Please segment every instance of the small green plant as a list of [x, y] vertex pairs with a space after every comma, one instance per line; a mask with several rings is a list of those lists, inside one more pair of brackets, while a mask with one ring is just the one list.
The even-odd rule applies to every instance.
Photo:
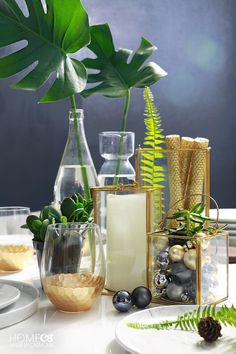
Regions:
[[215, 221], [208, 217], [201, 215], [205, 208], [205, 206], [203, 203], [195, 204], [191, 210], [184, 209], [176, 211], [178, 212], [173, 213], [172, 217], [168, 217], [168, 219], [175, 220], [178, 226], [175, 228], [165, 228], [169, 233], [173, 235], [186, 236], [193, 236], [198, 233], [202, 232], [207, 234], [214, 235], [218, 232], [223, 230], [226, 226], [221, 227], [217, 226]]
[[83, 222], [88, 223], [93, 221], [90, 215], [92, 211], [93, 207], [92, 200], [88, 201], [79, 194], [74, 194], [72, 197], [64, 199], [61, 204], [60, 211], [51, 206], [45, 206], [41, 211], [39, 217], [35, 215], [29, 215], [26, 220], [26, 225], [23, 225], [22, 227], [30, 230], [34, 235], [33, 240], [34, 241], [44, 242], [47, 229], [48, 225], [56, 223], [79, 222]]
[[136, 329], [148, 329], [165, 330], [178, 329], [188, 331], [193, 331], [197, 330], [198, 324], [202, 318], [211, 317], [215, 320], [219, 321], [222, 324], [226, 326], [231, 326], [236, 327], [236, 309], [233, 305], [230, 307], [223, 305], [219, 308], [214, 305], [208, 305], [204, 307], [199, 306], [198, 309], [192, 310], [194, 311], [187, 312], [182, 315], [180, 315], [174, 320], [169, 321], [167, 320], [152, 324], [132, 323], [127, 323], [128, 327]]

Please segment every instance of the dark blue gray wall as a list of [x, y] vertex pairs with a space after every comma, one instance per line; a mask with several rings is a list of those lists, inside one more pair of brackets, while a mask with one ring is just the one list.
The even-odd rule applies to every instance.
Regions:
[[[235, 63], [236, 47], [235, 36], [236, 0], [120, 0], [115, 1], [105, 0], [84, 0], [84, 4], [90, 15], [92, 23], [109, 22], [112, 30], [117, 47], [136, 48], [142, 35], [157, 45], [159, 50], [153, 57], [170, 75], [161, 81], [153, 88], [162, 117], [165, 134], [176, 133], [187, 136], [201, 136], [210, 138], [212, 149], [211, 191], [222, 207], [236, 207], [236, 159], [235, 155], [236, 147], [236, 96], [236, 67]], [[33, 209], [37, 209], [51, 201], [54, 181], [67, 136], [67, 113], [70, 103], [66, 101], [47, 105], [37, 105], [38, 94], [13, 90], [7, 85], [15, 79], [0, 81], [0, 205], [29, 205]], [[89, 145], [98, 170], [101, 162], [98, 152], [98, 132], [104, 130], [119, 130], [123, 106], [123, 100], [113, 100], [101, 97], [90, 97], [82, 103], [86, 113], [86, 129]], [[135, 90], [132, 95], [132, 105], [127, 129], [136, 131], [136, 143], [142, 143], [144, 133], [142, 92]]]

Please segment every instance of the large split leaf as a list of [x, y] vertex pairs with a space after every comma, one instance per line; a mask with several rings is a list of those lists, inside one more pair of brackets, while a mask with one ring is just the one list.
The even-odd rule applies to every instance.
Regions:
[[83, 62], [88, 69], [98, 70], [98, 73], [92, 73], [88, 75], [88, 82], [97, 84], [96, 86], [85, 90], [82, 94], [85, 97], [96, 94], [112, 97], [121, 97], [126, 95], [128, 90], [132, 87], [141, 88], [151, 85], [167, 74], [160, 66], [153, 62], [149, 62], [148, 64], [144, 64], [146, 60], [157, 48], [144, 38], [141, 39], [141, 42], [139, 47], [129, 62], [132, 51], [125, 49], [120, 49], [116, 52], [114, 45], [111, 32], [108, 24], [103, 24], [90, 27], [91, 38], [91, 42], [88, 47], [96, 56], [96, 59], [86, 58]]
[[52, 73], [56, 73], [56, 78], [52, 86], [42, 98], [40, 102], [48, 102], [62, 99], [82, 91], [85, 87], [87, 79], [86, 69], [82, 63], [69, 57], [68, 53], [74, 53], [89, 43], [90, 39], [89, 26], [87, 13], [81, 4], [80, 0], [46, 0], [47, 9], [45, 14], [41, 0], [25, 0], [26, 4], [28, 8], [29, 16], [25, 17], [15, 0], [0, 0], [0, 48], [22, 40], [27, 40], [27, 46], [19, 50], [0, 59], [0, 78], [6, 78], [15, 74], [35, 63], [36, 65], [25, 77], [12, 87], [27, 90], [36, 90], [46, 82]]

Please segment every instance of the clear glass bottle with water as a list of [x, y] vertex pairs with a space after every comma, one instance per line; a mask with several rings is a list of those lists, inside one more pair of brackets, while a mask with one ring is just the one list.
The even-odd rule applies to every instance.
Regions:
[[129, 160], [134, 153], [135, 138], [135, 134], [132, 132], [124, 132], [112, 131], [110, 132], [101, 132], [99, 135], [99, 149], [101, 155], [105, 160], [101, 168], [98, 176], [99, 182], [101, 186], [117, 184], [130, 184], [134, 183], [135, 179], [135, 171]]
[[69, 113], [69, 130], [68, 137], [64, 152], [54, 186], [54, 204], [56, 205], [60, 201], [67, 197], [69, 197], [75, 193], [80, 193], [88, 199], [90, 196], [90, 187], [98, 185], [98, 180], [96, 172], [86, 139], [84, 128], [84, 111], [81, 109], [77, 109], [76, 111], [72, 110]]

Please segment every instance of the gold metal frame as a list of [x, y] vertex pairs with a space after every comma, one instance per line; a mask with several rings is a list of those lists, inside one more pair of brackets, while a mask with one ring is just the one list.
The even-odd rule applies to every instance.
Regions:
[[[196, 305], [202, 305], [201, 296], [202, 273], [201, 250], [201, 242], [204, 240], [209, 240], [215, 237], [211, 235], [206, 235], [204, 238], [192, 237], [173, 235], [155, 231], [148, 233], [148, 250], [149, 258], [147, 273], [147, 277], [148, 281], [147, 285], [150, 290], [151, 288], [150, 280], [151, 274], [152, 266], [150, 254], [150, 250], [151, 238], [154, 236], [159, 237], [157, 236], [163, 237], [180, 239], [188, 241], [189, 240], [196, 240], [196, 251], [197, 255], [196, 260], [196, 291], [197, 289], [196, 298]], [[229, 272], [229, 266], [227, 261], [226, 265], [226, 274], [227, 282], [226, 297], [221, 298], [216, 300], [213, 304], [217, 304], [227, 300], [229, 295], [229, 284], [228, 280]], [[155, 298], [151, 302], [168, 305], [179, 304], [185, 304], [182, 302], [175, 302], [170, 300], [166, 300], [162, 298], [159, 299]], [[226, 259], [228, 260], [229, 256], [228, 252], [229, 246], [228, 248], [229, 240], [229, 233], [226, 231], [221, 232], [223, 233], [216, 235], [219, 237], [227, 237], [226, 254]]]
[[144, 188], [139, 187], [137, 183], [133, 183], [135, 184], [124, 185], [122, 184], [109, 186], [95, 187], [91, 188], [92, 196], [94, 204], [94, 223], [98, 223], [97, 199], [97, 194], [101, 192], [109, 192], [116, 193], [114, 192], [135, 193], [146, 193], [146, 285], [149, 283], [148, 278], [149, 256], [149, 247], [148, 239], [147, 235], [154, 230], [152, 230], [151, 209], [151, 199], [153, 192], [154, 194], [155, 189], [151, 188], [150, 189]]

